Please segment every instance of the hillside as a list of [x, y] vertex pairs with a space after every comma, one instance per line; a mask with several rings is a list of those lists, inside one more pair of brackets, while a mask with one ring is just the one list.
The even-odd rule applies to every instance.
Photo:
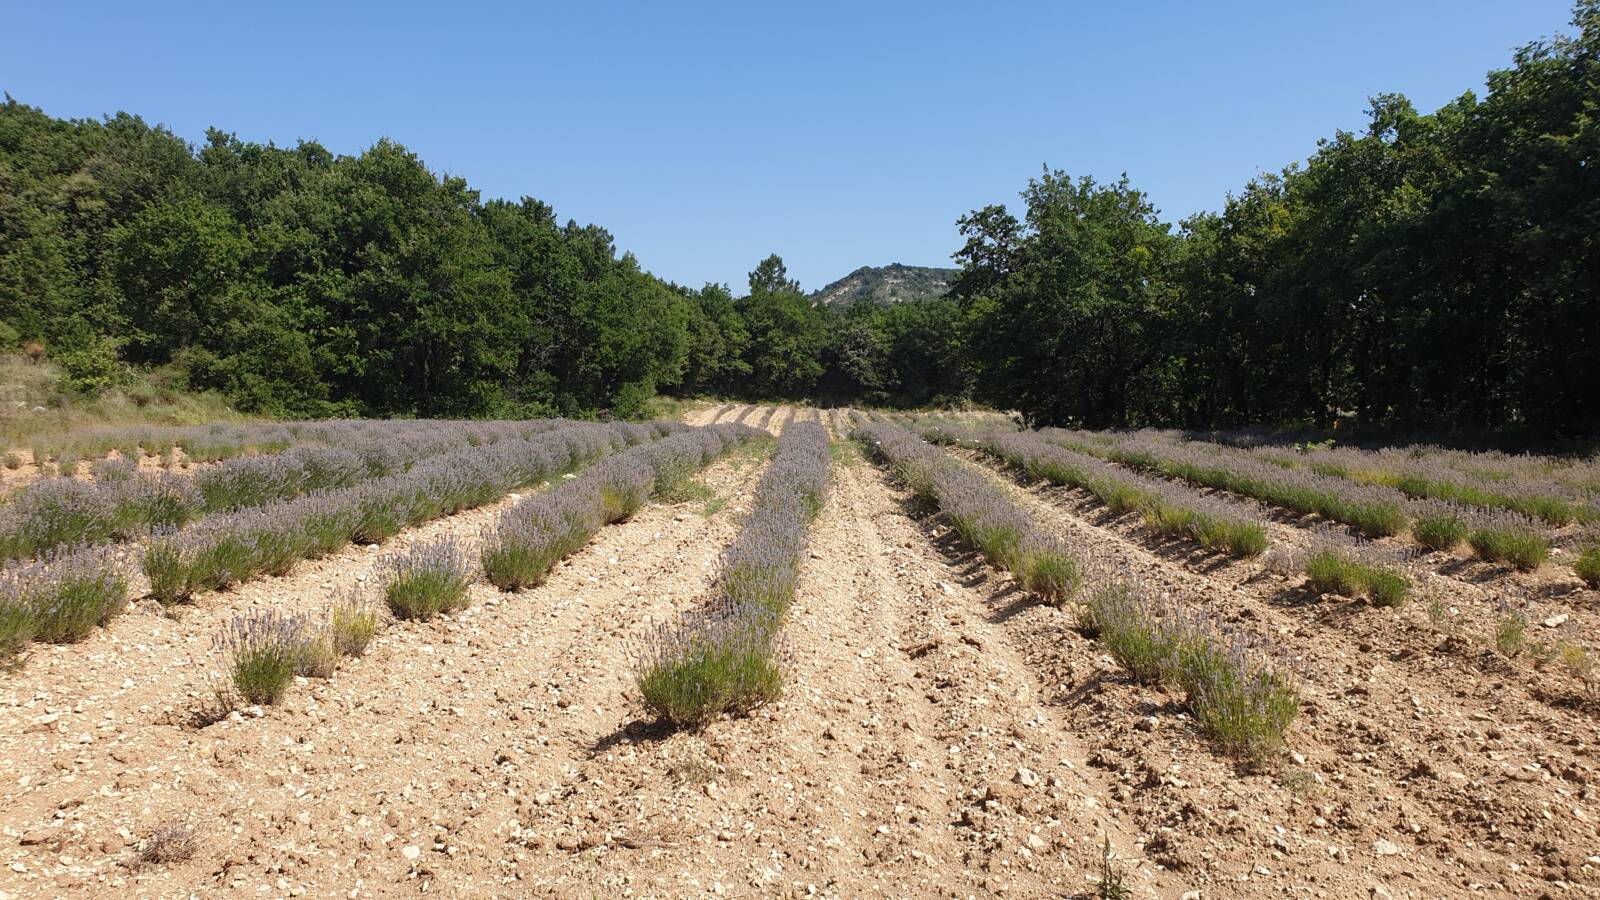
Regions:
[[813, 302], [824, 305], [846, 305], [864, 301], [884, 304], [941, 297], [948, 292], [958, 269], [915, 266], [894, 263], [883, 267], [864, 266], [809, 295]]

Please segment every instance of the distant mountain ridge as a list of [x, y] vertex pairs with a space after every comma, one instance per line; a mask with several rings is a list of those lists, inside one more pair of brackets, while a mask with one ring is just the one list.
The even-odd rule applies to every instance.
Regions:
[[870, 302], [883, 305], [941, 297], [948, 293], [959, 270], [954, 268], [911, 266], [894, 263], [880, 267], [864, 266], [812, 293], [809, 297], [814, 303], [824, 305], [847, 305], [862, 302]]

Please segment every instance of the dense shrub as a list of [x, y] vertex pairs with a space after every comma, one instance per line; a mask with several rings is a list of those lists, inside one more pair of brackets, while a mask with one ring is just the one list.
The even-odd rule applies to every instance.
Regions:
[[1331, 593], [1354, 598], [1366, 596], [1376, 605], [1395, 607], [1403, 605], [1409, 596], [1411, 582], [1401, 569], [1363, 557], [1363, 545], [1327, 544], [1312, 551], [1304, 561], [1303, 567], [1311, 587], [1321, 593]]
[[1515, 518], [1508, 514], [1500, 516], [1480, 518], [1467, 535], [1467, 542], [1479, 556], [1486, 560], [1507, 563], [1522, 571], [1534, 571], [1543, 564], [1549, 553], [1549, 541], [1528, 520]]
[[271, 610], [254, 610], [231, 618], [214, 641], [216, 649], [223, 655], [225, 668], [237, 695], [248, 703], [266, 705], [278, 702], [301, 669], [313, 637], [304, 617], [287, 615]]
[[1582, 549], [1574, 568], [1576, 572], [1589, 588], [1600, 588], [1600, 543], [1595, 543]]
[[1098, 639], [1138, 679], [1147, 683], [1176, 685], [1185, 691], [1186, 701], [1201, 731], [1226, 750], [1256, 761], [1264, 760], [1281, 749], [1285, 733], [1298, 711], [1298, 692], [1289, 678], [1239, 633], [1228, 631], [1211, 620], [1188, 615], [1172, 604], [1153, 599], [1143, 590], [1124, 581], [1109, 581], [1090, 591], [1079, 618], [1085, 630]]
[[112, 548], [87, 548], [50, 555], [44, 559], [13, 565], [0, 572], [0, 603], [7, 609], [6, 624], [0, 627], [0, 643], [17, 650], [28, 639], [52, 643], [78, 642], [125, 608], [128, 601], [128, 580], [124, 558]]

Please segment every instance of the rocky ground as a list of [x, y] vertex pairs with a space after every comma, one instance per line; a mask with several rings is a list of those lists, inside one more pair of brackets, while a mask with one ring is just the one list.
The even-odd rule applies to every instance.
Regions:
[[[1424, 587], [1444, 603], [1389, 610], [1305, 594], [1295, 580], [1161, 543], [1077, 493], [1019, 483], [978, 458], [1028, 511], [1091, 557], [1274, 641], [1300, 672], [1305, 700], [1283, 760], [1256, 771], [1218, 755], [1195, 733], [1176, 696], [1129, 682], [1098, 646], [1075, 631], [1072, 611], [1039, 605], [967, 553], [875, 465], [842, 447], [784, 634], [790, 676], [782, 701], [697, 733], [670, 733], [648, 720], [632, 687], [632, 662], [648, 625], [693, 607], [713, 584], [717, 556], [734, 538], [765, 459], [745, 452], [712, 464], [700, 477], [715, 499], [648, 507], [628, 522], [607, 528], [538, 587], [510, 596], [478, 584], [471, 609], [434, 622], [397, 624], [329, 679], [299, 682], [280, 706], [246, 710], [201, 728], [191, 720], [218, 668], [210, 638], [234, 611], [264, 605], [307, 610], [370, 585], [375, 559], [390, 548], [449, 533], [471, 542], [507, 501], [412, 529], [381, 548], [359, 548], [221, 593], [205, 595], [174, 619], [148, 601], [78, 646], [40, 648], [0, 681], [0, 896], [633, 896], [1096, 897], [1108, 875], [1136, 898], [1600, 896], [1595, 699], [1550, 668], [1497, 657], [1483, 638], [1506, 596], [1539, 604], [1535, 631], [1586, 637], [1597, 595], [1548, 579], [1425, 560]], [[693, 423], [741, 421], [777, 432], [790, 421], [839, 418], [806, 408], [723, 405], [691, 413]], [[1274, 541], [1304, 541], [1304, 523], [1275, 521]], [[164, 833], [176, 859], [143, 862]]]

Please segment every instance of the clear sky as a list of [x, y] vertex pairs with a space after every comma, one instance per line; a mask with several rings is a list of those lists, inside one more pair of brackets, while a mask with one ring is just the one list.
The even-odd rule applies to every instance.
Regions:
[[337, 152], [356, 153], [386, 135], [410, 147], [433, 169], [463, 176], [486, 197], [531, 195], [554, 205], [560, 218], [602, 224], [655, 274], [689, 285], [729, 281], [738, 290], [758, 259], [776, 250], [808, 290], [868, 263], [946, 264], [959, 243], [955, 218], [986, 203], [1011, 202], [1042, 165], [1109, 180], [1125, 170], [1169, 219], [1220, 206], [1226, 192], [1314, 151], [1317, 138], [1360, 127], [1369, 94], [1400, 91], [1426, 111], [1482, 83], [1487, 70], [1507, 66], [1516, 46], [1568, 29], [1568, 0], [1343, 0], [1339, 2], [997, 2], [595, 3], [89, 3], [0, 0], [0, 89], [57, 117], [92, 117], [124, 109], [199, 142], [207, 126], [282, 145], [313, 137]]

